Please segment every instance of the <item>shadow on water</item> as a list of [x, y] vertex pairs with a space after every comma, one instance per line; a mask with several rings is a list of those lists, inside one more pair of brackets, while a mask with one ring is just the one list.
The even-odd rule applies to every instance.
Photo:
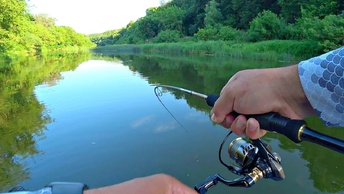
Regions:
[[[134, 72], [137, 72], [148, 80], [150, 84], [166, 84], [190, 89], [204, 94], [219, 93], [228, 79], [238, 71], [251, 68], [261, 68], [278, 67], [288, 65], [288, 63], [272, 62], [262, 62], [223, 58], [221, 59], [216, 59], [212, 57], [172, 56], [168, 57], [164, 56], [157, 56], [153, 57], [149, 56], [129, 55], [108, 55], [94, 55], [94, 58], [110, 60], [120, 60]], [[277, 140], [278, 142], [276, 146], [289, 153], [298, 153], [299, 157], [305, 160], [307, 164], [296, 164], [285, 159], [282, 163], [293, 163], [292, 165], [305, 165], [304, 168], [308, 168], [309, 172], [309, 178], [313, 183], [313, 187], [317, 189], [321, 193], [337, 193], [344, 192], [344, 180], [341, 175], [344, 173], [343, 164], [343, 155], [323, 147], [307, 142], [303, 142], [297, 145], [285, 137], [278, 134], [269, 133], [265, 139], [266, 141]], [[318, 131], [344, 140], [344, 135], [343, 128], [329, 128], [323, 125], [318, 118], [307, 118], [306, 121], [311, 128]], [[176, 99], [185, 99], [189, 106], [208, 113], [210, 110], [203, 101], [189, 95], [185, 95], [179, 92], [171, 91]], [[298, 178], [298, 172], [287, 172], [287, 176]], [[305, 183], [301, 181], [299, 184], [303, 187]], [[286, 167], [288, 169], [294, 167]]]
[[88, 52], [83, 54], [72, 54], [51, 56], [47, 58], [35, 59], [28, 58], [10, 63], [0, 63], [0, 155], [0, 190], [7, 190], [17, 184], [29, 178], [29, 171], [26, 166], [22, 162], [25, 158], [33, 156], [37, 154], [44, 154], [36, 146], [37, 139], [41, 139], [45, 137], [43, 132], [46, 128], [46, 125], [53, 121], [48, 114], [44, 105], [39, 102], [33, 92], [36, 85], [44, 83], [50, 85], [54, 85], [61, 77], [60, 72], [74, 69], [82, 62], [86, 60], [91, 56]]

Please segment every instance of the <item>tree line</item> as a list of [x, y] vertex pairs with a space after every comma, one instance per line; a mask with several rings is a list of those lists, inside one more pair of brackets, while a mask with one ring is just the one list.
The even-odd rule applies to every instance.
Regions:
[[309, 40], [316, 41], [319, 47], [325, 50], [333, 49], [344, 44], [344, 2], [341, 0], [305, 0], [301, 1], [297, 0], [229, 0], [173, 0], [158, 7], [146, 9], [146, 16], [141, 18], [134, 22], [130, 22], [126, 27], [97, 34], [90, 35], [91, 40], [99, 46], [122, 44], [164, 43], [175, 42], [202, 41], [215, 40], [228, 41], [251, 42], [270, 40]]
[[0, 0], [0, 56], [5, 57], [14, 57], [18, 55], [32, 55], [45, 53], [52, 50], [61, 50], [83, 48], [88, 48], [94, 45], [87, 36], [76, 32], [71, 27], [59, 26], [55, 26], [55, 20], [43, 14], [39, 15], [33, 15], [29, 13], [27, 4], [25, 0]]

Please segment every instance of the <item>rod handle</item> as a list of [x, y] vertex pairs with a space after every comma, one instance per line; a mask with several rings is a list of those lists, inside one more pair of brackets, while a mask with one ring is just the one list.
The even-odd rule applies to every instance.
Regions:
[[[280, 114], [276, 113], [266, 113], [264, 114], [260, 114], [244, 115], [248, 118], [255, 118], [259, 123], [261, 128], [271, 132], [276, 132], [280, 134], [284, 135], [296, 143], [298, 143], [302, 141], [301, 136], [300, 137], [301, 130], [306, 124], [307, 123], [303, 120], [297, 120], [282, 116]], [[211, 94], [207, 96], [206, 101], [209, 106], [214, 106], [216, 100], [221, 96], [217, 94]], [[233, 116], [237, 116], [240, 115], [236, 112], [232, 112]]]

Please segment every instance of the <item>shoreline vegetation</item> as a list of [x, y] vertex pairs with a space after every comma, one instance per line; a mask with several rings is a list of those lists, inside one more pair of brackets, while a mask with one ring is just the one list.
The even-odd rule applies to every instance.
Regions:
[[96, 52], [102, 51], [120, 53], [130, 52], [145, 54], [192, 55], [241, 58], [247, 58], [261, 60], [289, 60], [295, 58], [306, 58], [318, 55], [344, 45], [344, 3], [340, 0], [314, 0], [302, 2], [295, 0], [278, 0], [264, 1], [254, 0], [249, 3], [244, 3], [239, 0], [204, 0], [200, 1], [170, 0], [162, 1], [159, 7], [147, 8], [145, 16], [129, 23], [126, 27], [97, 34], [86, 35], [75, 32], [72, 28], [64, 26], [56, 26], [54, 19], [45, 14], [35, 15], [30, 14], [26, 0], [7, 0], [0, 3], [0, 33], [0, 60], [16, 60], [22, 57], [52, 55], [57, 52], [77, 52], [89, 50]]
[[66, 26], [55, 26], [55, 19], [51, 18], [45, 14], [34, 15], [29, 13], [28, 8], [29, 10], [26, 0], [0, 0], [0, 58], [6, 61], [17, 60], [24, 57], [31, 56], [38, 56], [47, 55], [51, 52], [75, 52], [91, 48], [95, 46], [88, 36], [78, 33], [70, 27]]
[[110, 52], [119, 54], [124, 53], [150, 54], [177, 55], [192, 55], [207, 56], [237, 58], [260, 60], [279, 61], [291, 61], [299, 59], [311, 57], [321, 52], [315, 41], [306, 41], [284, 40], [271, 40], [267, 41], [263, 41], [254, 43], [240, 43], [225, 41], [210, 41], [188, 42], [166, 43], [159, 43], [135, 45], [115, 45], [99, 46], [90, 50], [97, 53], [105, 52], [108, 53]]
[[299, 58], [315, 56], [344, 45], [344, 2], [340, 0], [313, 0], [301, 2], [297, 0], [279, 0], [263, 1], [255, 0], [248, 2], [237, 0], [204, 0], [200, 1], [194, 0], [169, 0], [155, 8], [146, 9], [146, 16], [141, 18], [134, 22], [130, 22], [126, 27], [116, 30], [111, 30], [103, 33], [88, 35], [97, 46], [94, 51], [102, 51], [123, 52], [132, 51], [146, 53], [182, 54], [222, 56], [240, 58], [255, 58], [264, 60], [281, 59], [292, 56]]

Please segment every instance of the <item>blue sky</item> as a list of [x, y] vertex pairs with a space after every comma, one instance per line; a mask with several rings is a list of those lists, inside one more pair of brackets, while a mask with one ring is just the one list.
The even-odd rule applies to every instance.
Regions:
[[139, 18], [145, 16], [145, 12], [147, 8], [160, 6], [161, 0], [32, 0], [28, 1], [29, 9], [32, 14], [38, 14], [42, 13], [56, 19], [56, 25], [70, 26], [79, 33], [87, 34], [104, 32], [108, 30], [119, 29], [126, 26], [131, 20], [135, 21]]

